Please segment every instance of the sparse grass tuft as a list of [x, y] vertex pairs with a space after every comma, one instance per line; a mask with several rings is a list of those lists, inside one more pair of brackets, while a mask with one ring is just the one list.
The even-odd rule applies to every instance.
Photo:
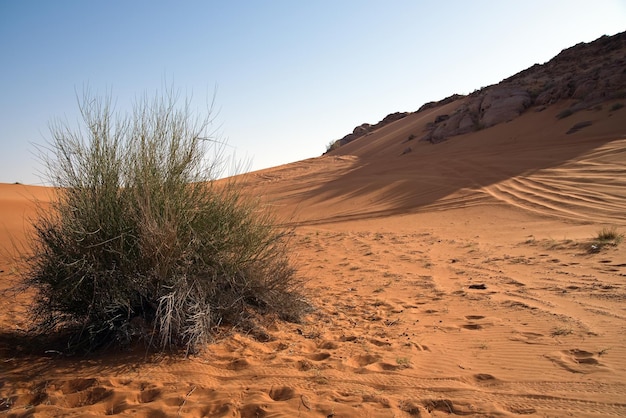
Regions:
[[411, 400], [401, 400], [398, 405], [399, 409], [404, 412], [405, 412], [411, 416], [415, 416], [420, 417], [421, 415], [421, 409], [418, 403], [415, 402]]
[[566, 133], [567, 135], [575, 133], [584, 128], [592, 125], [592, 122], [590, 121], [583, 121], [578, 123], [577, 123], [570, 128]]
[[333, 151], [337, 149], [341, 146], [341, 142], [339, 140], [335, 140], [328, 143], [326, 147], [326, 153]]
[[596, 253], [601, 251], [605, 246], [615, 246], [619, 245], [622, 241], [624, 237], [624, 233], [619, 233], [615, 227], [605, 227], [599, 231], [592, 241], [588, 248], [588, 252], [592, 253]]
[[610, 107], [610, 111], [615, 111], [620, 109], [624, 107], [624, 104], [622, 103], [615, 103]]
[[606, 227], [599, 231], [596, 237], [596, 241], [606, 243], [612, 243], [619, 244], [623, 238], [623, 234], [617, 232], [617, 228], [613, 227], [608, 228]]
[[558, 113], [556, 117], [558, 118], [556, 119], [563, 119], [572, 115], [574, 112], [572, 109], [568, 108]]
[[409, 358], [407, 357], [399, 357], [397, 358], [396, 359], [396, 363], [401, 366], [408, 367], [411, 365], [411, 362]]
[[570, 328], [556, 327], [558, 328], [554, 328], [551, 332], [551, 336], [555, 337], [556, 336], [564, 336], [572, 334], [573, 332]]
[[[197, 118], [189, 112], [189, 102], [179, 106], [172, 92], [152, 100], [142, 99], [134, 107], [132, 114], [121, 117], [114, 114], [109, 99], [98, 99], [85, 94], [79, 105], [84, 125], [74, 130], [64, 122], [51, 125], [52, 140], [42, 156], [49, 179], [57, 193], [50, 207], [42, 207], [35, 223], [25, 281], [39, 293], [33, 315], [44, 333], [67, 327], [76, 330], [69, 344], [73, 350], [90, 349], [109, 344], [124, 344], [141, 337], [159, 349], [181, 346], [193, 351], [212, 339], [219, 327], [225, 325], [254, 328], [254, 318], [260, 314], [271, 313], [288, 320], [297, 320], [306, 306], [300, 293], [301, 286], [287, 256], [287, 241], [290, 231], [279, 227], [274, 217], [257, 202], [245, 197], [233, 181], [215, 182], [221, 162], [219, 144], [208, 138], [209, 116]], [[216, 152], [213, 158], [207, 155], [210, 150]]]

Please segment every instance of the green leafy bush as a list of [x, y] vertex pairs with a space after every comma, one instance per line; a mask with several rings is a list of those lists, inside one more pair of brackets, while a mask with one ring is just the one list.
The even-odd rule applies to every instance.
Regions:
[[145, 98], [136, 103], [131, 114], [123, 116], [115, 115], [109, 98], [97, 99], [86, 94], [79, 104], [84, 124], [76, 130], [61, 122], [51, 124], [52, 140], [43, 155], [48, 180], [57, 188], [51, 207], [39, 212], [32, 238], [32, 255], [27, 259], [26, 282], [37, 290], [38, 297], [34, 311], [38, 324], [46, 331], [69, 327], [75, 331], [70, 342], [71, 348], [94, 348], [110, 343], [121, 344], [143, 337], [160, 350], [179, 345], [193, 351], [210, 340], [222, 325], [253, 327], [253, 318], [259, 314], [272, 313], [288, 320], [297, 320], [306, 306], [300, 292], [302, 287], [287, 256], [288, 230], [280, 227], [274, 218], [260, 203], [244, 197], [233, 180], [215, 181], [223, 162], [220, 144], [207, 138], [211, 117], [198, 118], [190, 112], [188, 101], [179, 107], [176, 95], [169, 92], [152, 100]]

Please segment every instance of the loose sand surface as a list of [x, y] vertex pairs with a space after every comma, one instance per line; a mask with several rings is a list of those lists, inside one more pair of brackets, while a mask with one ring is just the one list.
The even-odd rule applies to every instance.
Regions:
[[[17, 266], [5, 254], [0, 265], [0, 286], [4, 292], [0, 309], [0, 416], [133, 416], [300, 417], [519, 416], [626, 416], [626, 242], [590, 251], [594, 235], [607, 226], [626, 233], [626, 109], [583, 111], [561, 121], [554, 117], [563, 107], [555, 106], [541, 112], [529, 111], [515, 121], [435, 145], [408, 140], [409, 134], [418, 137], [425, 124], [446, 111], [445, 107], [412, 115], [325, 156], [253, 173], [239, 180], [295, 227], [291, 255], [300, 275], [308, 279], [307, 294], [315, 308], [300, 325], [267, 319], [265, 340], [237, 333], [226, 335], [201, 353], [188, 357], [146, 353], [143, 347], [69, 358], [44, 346], [35, 349], [20, 347], [29, 324], [26, 311], [32, 295], [8, 290], [17, 282]], [[46, 189], [17, 185], [0, 185], [0, 235], [5, 249], [22, 242], [32, 212], [32, 196], [46, 200]], [[593, 124], [574, 134], [565, 134], [574, 123], [589, 120]]]

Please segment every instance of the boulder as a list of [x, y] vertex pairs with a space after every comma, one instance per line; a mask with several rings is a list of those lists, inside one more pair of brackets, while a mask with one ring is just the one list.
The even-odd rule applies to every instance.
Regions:
[[484, 127], [490, 127], [500, 123], [509, 121], [514, 119], [527, 109], [532, 102], [529, 92], [523, 89], [514, 87], [496, 87], [487, 90], [480, 104], [480, 111], [479, 124]]

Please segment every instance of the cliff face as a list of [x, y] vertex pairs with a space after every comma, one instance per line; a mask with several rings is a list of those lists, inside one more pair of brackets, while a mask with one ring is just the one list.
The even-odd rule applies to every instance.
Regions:
[[[529, 110], [540, 111], [553, 104], [566, 100], [571, 102], [569, 108], [560, 117], [565, 117], [581, 110], [597, 106], [606, 101], [622, 98], [626, 98], [626, 32], [611, 36], [604, 36], [590, 43], [581, 43], [564, 50], [547, 63], [535, 65], [494, 85], [483, 88], [467, 96], [454, 95], [438, 102], [430, 102], [421, 107], [417, 112], [438, 107], [458, 100], [460, 105], [451, 112], [438, 115], [429, 125], [421, 140], [437, 143], [453, 136], [491, 127], [514, 119], [524, 112]], [[383, 121], [375, 125], [364, 124], [356, 128], [354, 132], [335, 142], [333, 148], [346, 144], [382, 126]], [[386, 124], [398, 119], [390, 119]]]

